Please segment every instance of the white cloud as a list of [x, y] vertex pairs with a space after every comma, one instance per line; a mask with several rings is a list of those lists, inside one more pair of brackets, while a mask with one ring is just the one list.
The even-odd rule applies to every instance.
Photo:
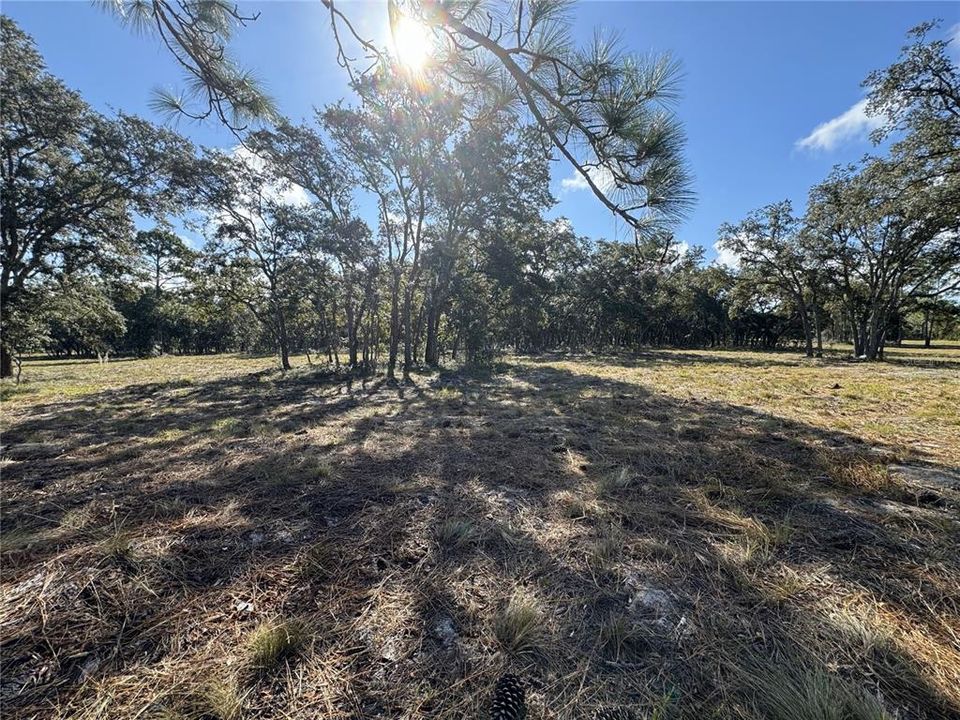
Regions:
[[[310, 204], [310, 198], [306, 190], [300, 185], [284, 180], [278, 180], [268, 184], [264, 191], [266, 196], [283, 204], [302, 207]], [[264, 159], [258, 156], [244, 146], [236, 146], [231, 153], [233, 157], [241, 161], [255, 172], [266, 172], [266, 166]]]
[[[406, 219], [404, 215], [398, 212], [388, 211], [386, 216], [387, 230], [394, 233], [402, 233]], [[382, 224], [384, 219], [381, 215], [380, 220]]]
[[880, 126], [884, 120], [880, 117], [868, 115], [866, 111], [867, 105], [867, 99], [862, 99], [840, 115], [819, 125], [807, 136], [796, 142], [796, 148], [804, 150], [816, 150], [831, 151], [841, 144], [853, 140], [859, 140], [864, 138], [873, 130]]
[[575, 172], [574, 176], [562, 179], [561, 186], [564, 190], [580, 190], [589, 188], [587, 182], [579, 172]]
[[280, 190], [279, 198], [285, 205], [302, 206], [306, 206], [310, 204], [311, 200], [306, 190], [301, 186], [291, 182], [288, 186]]
[[[268, 199], [273, 200], [284, 205], [296, 207], [305, 207], [311, 204], [311, 199], [308, 193], [302, 186], [283, 179], [277, 179], [266, 184], [263, 188], [263, 196]], [[266, 162], [244, 146], [236, 146], [230, 150], [230, 155], [243, 163], [249, 168], [255, 172], [261, 173], [266, 172]], [[213, 233], [220, 224], [228, 224], [236, 219], [233, 215], [225, 211], [222, 210], [203, 215], [201, 227], [206, 235]], [[244, 210], [237, 210], [237, 214], [252, 223], [260, 229], [264, 226], [262, 219], [251, 212]], [[245, 195], [246, 200], [253, 198], [240, 187], [240, 192]]]
[[740, 265], [740, 259], [738, 255], [730, 250], [721, 246], [720, 241], [716, 241], [713, 246], [717, 256], [714, 261], [715, 264], [725, 266], [734, 270], [738, 269]]
[[[600, 167], [587, 168], [587, 172], [591, 179], [602, 192], [606, 193], [613, 189], [614, 183], [612, 173], [606, 168]], [[571, 176], [561, 181], [561, 189], [569, 191], [588, 190], [589, 186], [586, 180], [578, 170], [574, 170]]]

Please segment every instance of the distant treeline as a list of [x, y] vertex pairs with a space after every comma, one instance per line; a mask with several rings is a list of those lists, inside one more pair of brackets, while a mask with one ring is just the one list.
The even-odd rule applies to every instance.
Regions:
[[[86, 355], [270, 351], [288, 368], [290, 354], [302, 351], [348, 367], [403, 372], [446, 359], [483, 363], [501, 352], [632, 349], [646, 346], [800, 348], [814, 356], [825, 340], [851, 342], [858, 357], [882, 359], [884, 347], [901, 339], [960, 338], [960, 83], [944, 42], [926, 40], [930, 25], [918, 28], [897, 64], [868, 78], [870, 111], [889, 120], [876, 136], [894, 138], [888, 155], [836, 170], [811, 192], [805, 213], [797, 216], [788, 202], [775, 203], [719, 230], [719, 245], [735, 268], [705, 263], [703, 249], [684, 245], [655, 225], [628, 244], [577, 237], [568, 221], [544, 218], [554, 204], [543, 127], [521, 127], [506, 108], [471, 118], [457, 97], [423, 93], [383, 72], [356, 82], [363, 106], [330, 105], [304, 126], [280, 121], [244, 137], [244, 145], [230, 152], [196, 147], [171, 130], [128, 115], [105, 117], [48, 73], [31, 39], [5, 16], [2, 20], [2, 373], [9, 376], [24, 353]], [[650, 152], [672, 157], [679, 136], [648, 126]], [[371, 197], [378, 210], [374, 229], [356, 213], [357, 195]], [[191, 248], [175, 230], [190, 226], [206, 239], [202, 249]], [[649, 173], [674, 172], [675, 165], [651, 163]]]
[[[436, 308], [433, 295], [416, 295], [411, 356], [414, 364], [426, 364], [431, 315], [439, 318], [434, 334], [434, 361], [444, 357], [478, 362], [500, 352], [534, 353], [552, 350], [627, 350], [650, 346], [697, 347], [803, 348], [806, 336], [797, 307], [779, 298], [759, 295], [762, 290], [749, 274], [702, 262], [702, 250], [651, 249], [647, 259], [632, 245], [590, 241], [574, 236], [563, 222], [537, 224], [537, 231], [498, 236], [472, 269], [452, 277], [443, 303]], [[190, 251], [173, 235], [168, 236], [171, 248], [176, 248], [177, 261], [166, 263], [158, 284], [113, 284], [113, 294], [94, 312], [76, 318], [54, 313], [44, 350], [52, 354], [89, 355], [97, 350], [87, 343], [91, 333], [107, 335], [114, 353], [142, 356], [158, 353], [201, 354], [237, 351], [276, 352], [275, 334], [245, 304], [220, 291], [202, 271], [204, 256]], [[287, 348], [290, 353], [318, 353], [333, 363], [351, 363], [351, 341], [343, 280], [333, 276], [323, 287], [329, 293], [296, 306], [287, 318]], [[390, 292], [378, 267], [373, 266], [361, 289], [353, 313], [361, 322], [355, 333], [355, 364], [383, 365], [388, 351]], [[892, 343], [902, 340], [960, 339], [960, 306], [954, 301], [921, 297], [904, 304], [888, 319], [887, 336]], [[818, 312], [823, 341], [853, 343], [855, 334], [838, 299], [824, 292]], [[91, 299], [100, 300], [98, 288], [75, 288], [77, 304], [91, 308]], [[429, 288], [438, 288], [438, 270], [433, 256], [424, 265]], [[141, 247], [156, 248], [159, 233], [141, 233]], [[143, 264], [155, 263], [157, 256], [143, 256]]]

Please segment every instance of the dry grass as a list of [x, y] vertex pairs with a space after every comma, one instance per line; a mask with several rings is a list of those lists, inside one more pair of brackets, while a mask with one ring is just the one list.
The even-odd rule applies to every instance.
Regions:
[[246, 658], [248, 667], [258, 672], [267, 672], [275, 669], [280, 662], [291, 657], [304, 646], [310, 635], [309, 629], [302, 621], [291, 619], [284, 620], [268, 620], [256, 627], [251, 633], [246, 643]]
[[440, 522], [437, 532], [437, 541], [444, 550], [454, 550], [461, 549], [471, 544], [477, 536], [477, 530], [474, 522], [464, 518], [449, 518]]
[[214, 678], [203, 685], [197, 698], [196, 711], [202, 717], [211, 717], [217, 720], [240, 720], [243, 716], [245, 702], [247, 693], [240, 690], [234, 681]]
[[600, 643], [607, 655], [616, 661], [625, 660], [636, 660], [644, 650], [647, 636], [642, 627], [636, 623], [634, 619], [619, 613], [613, 613], [601, 624], [599, 637]]
[[798, 661], [791, 658], [774, 667], [758, 665], [743, 681], [759, 714], [768, 720], [893, 720], [893, 716], [888, 713], [877, 698], [845, 681], [821, 671], [807, 669]]
[[960, 351], [903, 349], [880, 366], [745, 352], [652, 352], [629, 357], [513, 358], [489, 372], [416, 375], [414, 384], [390, 387], [377, 378], [352, 381], [302, 365], [283, 375], [272, 358], [210, 357], [91, 363], [28, 362], [20, 388], [4, 385], [3, 445], [37, 444], [38, 457], [4, 460], [0, 550], [0, 700], [6, 718], [434, 718], [481, 717], [497, 675], [508, 669], [530, 682], [530, 718], [587, 718], [599, 707], [629, 707], [636, 718], [827, 718], [844, 706], [847, 718], [939, 719], [960, 714], [960, 493], [947, 487], [918, 487], [891, 466], [907, 462], [949, 472], [960, 463]]
[[535, 654], [543, 643], [544, 637], [542, 624], [544, 619], [543, 614], [536, 600], [523, 593], [513, 595], [494, 619], [493, 628], [494, 635], [504, 650], [518, 656]]

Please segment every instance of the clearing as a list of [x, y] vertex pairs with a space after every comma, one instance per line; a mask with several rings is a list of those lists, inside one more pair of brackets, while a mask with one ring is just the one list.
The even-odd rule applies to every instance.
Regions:
[[639, 717], [806, 717], [775, 709], [802, 706], [818, 688], [854, 708], [846, 717], [863, 718], [876, 701], [901, 718], [949, 718], [960, 711], [960, 350], [890, 350], [890, 362], [871, 365], [746, 352], [658, 351], [623, 357], [509, 358], [488, 372], [422, 374], [406, 387], [339, 376], [303, 364], [285, 375], [273, 369], [274, 358], [176, 357], [111, 362], [31, 361], [19, 388], [5, 385], [0, 700], [10, 718], [482, 718], [497, 676], [508, 669], [528, 683], [529, 718], [589, 718], [599, 706], [631, 706]]

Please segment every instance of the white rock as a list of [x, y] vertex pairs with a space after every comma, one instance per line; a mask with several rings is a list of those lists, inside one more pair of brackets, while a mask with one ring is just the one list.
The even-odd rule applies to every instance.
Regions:
[[448, 647], [452, 645], [456, 639], [457, 635], [452, 619], [448, 616], [444, 614], [439, 616], [435, 621], [431, 629], [433, 636], [439, 640], [443, 646]]
[[625, 579], [626, 586], [631, 591], [628, 606], [631, 611], [638, 612], [653, 612], [659, 615], [665, 615], [675, 610], [676, 604], [671, 593], [661, 588], [656, 587], [646, 582], [635, 572], [629, 572]]

